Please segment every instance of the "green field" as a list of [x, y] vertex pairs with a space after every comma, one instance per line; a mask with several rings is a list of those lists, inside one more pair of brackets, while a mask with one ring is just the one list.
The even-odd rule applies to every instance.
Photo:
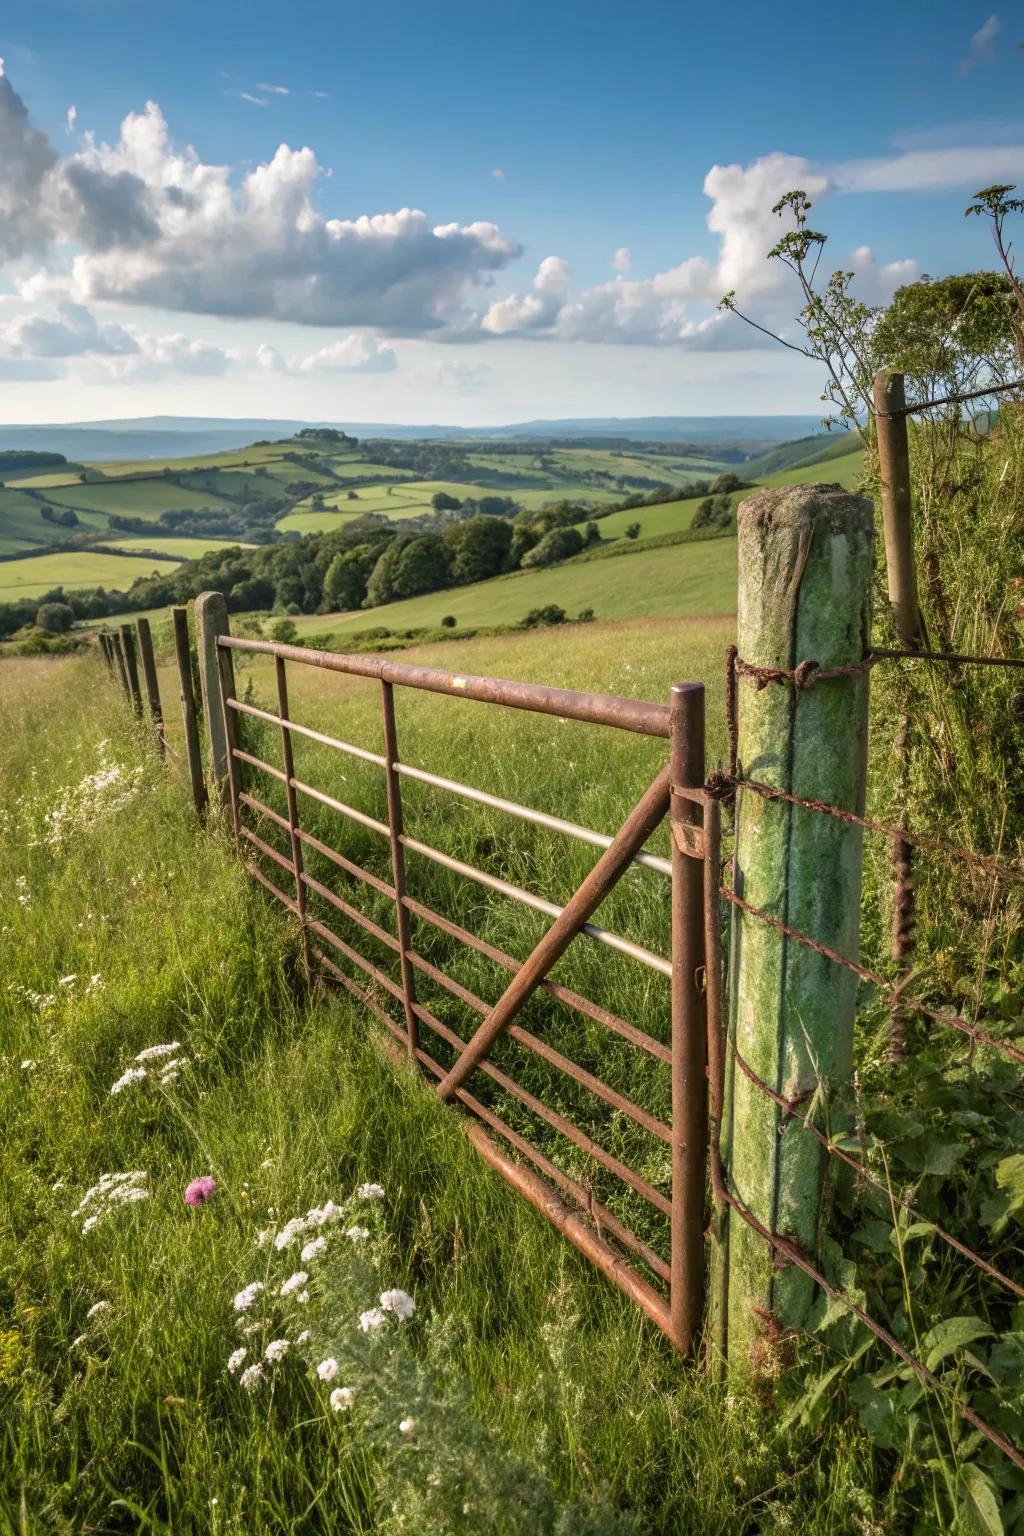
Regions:
[[109, 483], [96, 483], [55, 490], [48, 493], [47, 500], [58, 506], [82, 510], [136, 517], [155, 521], [162, 512], [170, 510], [188, 510], [199, 511], [222, 510], [225, 505], [223, 498], [203, 490], [194, 489], [157, 477], [152, 479], [142, 479], [125, 484]]
[[[105, 541], [109, 547], [145, 552], [154, 551], [181, 561], [196, 560], [209, 551], [232, 546], [253, 547], [240, 540], [165, 536], [154, 533], [152, 536], [142, 535], [119, 537]], [[48, 557], [57, 560], [59, 556]]]
[[330, 632], [340, 644], [346, 632], [380, 626], [393, 630], [438, 626], [445, 615], [454, 615], [461, 627], [519, 622], [531, 609], [557, 603], [572, 617], [585, 607], [592, 607], [598, 620], [659, 616], [726, 615], [736, 611], [736, 545], [733, 539], [721, 539], [629, 554], [606, 560], [526, 571], [343, 615], [310, 615], [296, 619], [300, 632]]
[[165, 574], [174, 567], [170, 562], [155, 562], [142, 556], [120, 556], [76, 550], [0, 563], [0, 602], [13, 602], [21, 598], [39, 597], [53, 588], [62, 585], [69, 589], [103, 587], [116, 590], [126, 590], [137, 577], [150, 575], [156, 568]]

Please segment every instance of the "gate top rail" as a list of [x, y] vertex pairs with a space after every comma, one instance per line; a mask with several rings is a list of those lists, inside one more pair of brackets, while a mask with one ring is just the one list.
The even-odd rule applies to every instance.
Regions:
[[607, 694], [583, 692], [509, 680], [460, 674], [367, 655], [345, 654], [304, 648], [300, 646], [222, 635], [216, 639], [221, 648], [274, 656], [279, 659], [422, 690], [613, 727], [656, 738], [669, 739], [670, 706]]

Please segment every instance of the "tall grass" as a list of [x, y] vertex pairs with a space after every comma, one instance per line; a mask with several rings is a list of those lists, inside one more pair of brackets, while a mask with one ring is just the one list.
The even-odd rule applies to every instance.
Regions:
[[[722, 1395], [701, 1372], [684, 1366], [636, 1311], [474, 1156], [452, 1111], [380, 1056], [376, 1027], [342, 999], [302, 990], [294, 934], [242, 872], [223, 828], [199, 829], [182, 786], [165, 773], [93, 658], [9, 662], [0, 671], [0, 772], [6, 791], [0, 871], [4, 989], [0, 990], [0, 1316], [0, 1530], [15, 1532], [659, 1532], [871, 1531], [889, 1529], [895, 1496], [879, 1485], [862, 1442], [843, 1427], [789, 1440], [754, 1397]], [[403, 750], [453, 774], [537, 801], [557, 731], [574, 743], [574, 728], [545, 723], [518, 768], [494, 749], [483, 710], [431, 713], [418, 721], [402, 709]], [[359, 1250], [333, 1228], [326, 1255], [309, 1262], [308, 1303], [276, 1297], [277, 1282], [299, 1265], [297, 1251], [256, 1247], [256, 1234], [369, 1181], [382, 1184], [387, 1200], [350, 1205], [372, 1234]], [[558, 809], [611, 830], [649, 773], [643, 742], [585, 760], [572, 745]], [[579, 870], [561, 851], [546, 863], [503, 827], [474, 826], [435, 808], [432, 832], [455, 831], [458, 850], [484, 860], [505, 847], [513, 875], [562, 895]], [[145, 1172], [149, 1199], [114, 1208], [87, 1234], [74, 1210], [103, 1173]], [[230, 1353], [285, 1335], [292, 1347], [250, 1395], [226, 1369]], [[166, 1087], [154, 1076], [109, 1093], [141, 1049], [175, 1040], [188, 1062]], [[363, 1336], [355, 1319], [393, 1285], [415, 1297], [415, 1317]], [[615, 920], [655, 931], [665, 894], [628, 886]], [[311, 1365], [330, 1355], [355, 1393], [351, 1410], [335, 1413]], [[375, 703], [350, 692], [330, 724], [367, 743]], [[265, 1279], [254, 1335], [241, 1335], [231, 1297], [252, 1280]], [[655, 695], [679, 670], [678, 631], [640, 688]], [[527, 934], [484, 904], [476, 909], [515, 953]], [[193, 1210], [182, 1199], [187, 1182], [203, 1173], [218, 1181], [210, 1202]], [[345, 798], [363, 790], [335, 773], [326, 787]], [[430, 805], [412, 806], [409, 823], [422, 834]], [[546, 661], [539, 652], [517, 658], [520, 673]]]

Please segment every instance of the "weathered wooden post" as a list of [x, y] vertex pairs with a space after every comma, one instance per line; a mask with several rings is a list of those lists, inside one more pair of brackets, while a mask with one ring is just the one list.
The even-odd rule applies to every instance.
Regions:
[[125, 649], [121, 633], [113, 632], [109, 638], [112, 656], [116, 665], [116, 672], [126, 700], [131, 703], [131, 692], [125, 658]]
[[230, 632], [225, 598], [220, 592], [206, 592], [197, 597], [194, 606], [200, 679], [210, 772], [221, 799], [226, 802], [230, 786], [229, 774], [231, 769], [223, 701], [222, 670], [216, 637]]
[[187, 608], [175, 607], [171, 611], [183, 722], [186, 758], [194, 804], [198, 814], [203, 815], [208, 800], [203, 772], [192, 669]]
[[162, 710], [151, 631], [148, 619], [141, 617], [136, 622], [136, 629], [149, 710], [158, 746], [166, 757], [167, 747], [164, 735]]
[[873, 380], [873, 397], [881, 492], [881, 503], [887, 571], [887, 588], [895, 626], [902, 642], [909, 649], [921, 649], [927, 642], [919, 605], [914, 545], [912, 495], [904, 374], [882, 370]]
[[135, 639], [131, 624], [123, 624], [120, 629], [122, 648], [129, 695], [135, 715], [141, 719], [143, 710], [135, 648]]
[[98, 640], [102, 656], [109, 672], [114, 672], [114, 656], [109, 633], [101, 630], [98, 634]]
[[[871, 503], [834, 485], [812, 485], [759, 492], [739, 507], [739, 723], [737, 776], [862, 814], [866, 774], [868, 681], [866, 670], [815, 682], [805, 675], [770, 681], [743, 673], [743, 664], [789, 673], [808, 661], [826, 669], [858, 665], [866, 656], [869, 640], [873, 523]], [[815, 1253], [827, 1190], [827, 1152], [799, 1123], [807, 1116], [824, 1131], [842, 1123], [851, 1065], [857, 976], [740, 908], [734, 908], [730, 956], [731, 978], [722, 1151], [730, 1190], [765, 1227]], [[778, 921], [849, 958], [857, 959], [861, 886], [862, 830], [814, 810], [739, 789], [736, 806], [735, 887], [738, 896]], [[777, 1268], [777, 1254], [732, 1211], [728, 1223], [728, 1344], [730, 1369], [747, 1367], [760, 1335], [803, 1323], [813, 1300], [813, 1284], [796, 1266]], [[797, 1108], [790, 1114], [771, 1099], [765, 1088]]]

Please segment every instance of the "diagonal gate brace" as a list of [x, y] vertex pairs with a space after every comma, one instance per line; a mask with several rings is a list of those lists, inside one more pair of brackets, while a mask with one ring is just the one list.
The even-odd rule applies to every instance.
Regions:
[[468, 1042], [458, 1060], [437, 1087], [439, 1098], [449, 1099], [489, 1053], [494, 1043], [553, 967], [631, 863], [634, 856], [668, 812], [670, 796], [670, 770], [667, 766], [658, 774], [582, 884], [510, 982], [506, 990]]

